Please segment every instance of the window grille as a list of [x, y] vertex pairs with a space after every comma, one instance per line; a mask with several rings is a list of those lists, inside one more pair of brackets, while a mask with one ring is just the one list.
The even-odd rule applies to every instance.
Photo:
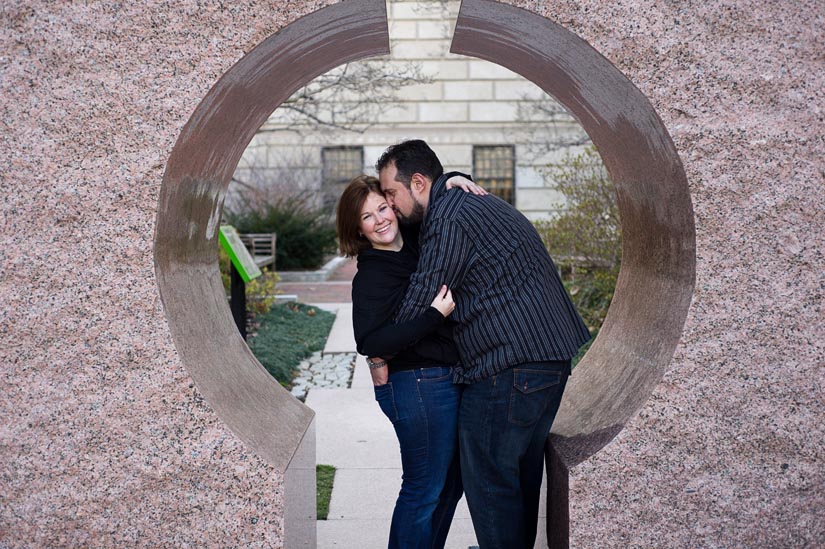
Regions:
[[486, 146], [473, 146], [473, 169], [472, 176], [477, 183], [489, 191], [511, 204], [515, 205], [515, 147], [511, 145], [504, 145]]
[[339, 146], [322, 148], [322, 181], [325, 207], [334, 208], [343, 190], [352, 179], [363, 173], [363, 147], [357, 146]]

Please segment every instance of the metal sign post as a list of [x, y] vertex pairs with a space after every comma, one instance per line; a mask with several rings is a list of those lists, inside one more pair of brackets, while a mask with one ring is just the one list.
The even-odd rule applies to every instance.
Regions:
[[228, 225], [221, 225], [219, 235], [219, 242], [231, 259], [230, 272], [231, 283], [230, 300], [230, 306], [234, 320], [239, 331], [244, 340], [246, 339], [246, 301], [245, 286], [247, 282], [261, 276], [262, 272], [242, 242], [235, 228]]

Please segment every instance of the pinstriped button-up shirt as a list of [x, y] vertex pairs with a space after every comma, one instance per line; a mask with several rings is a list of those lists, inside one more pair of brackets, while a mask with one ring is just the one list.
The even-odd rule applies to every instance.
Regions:
[[451, 174], [446, 174], [433, 183], [427, 212], [421, 228], [420, 242], [421, 252], [417, 272], [413, 274], [403, 302], [396, 316], [396, 323], [411, 319], [426, 311], [442, 284], [451, 288], [457, 306], [450, 318], [458, 323], [454, 335], [463, 362], [456, 372], [456, 382], [473, 383], [516, 365], [528, 362], [567, 360], [573, 357], [581, 346], [590, 339], [590, 334], [563, 287], [555, 266], [532, 223], [512, 206], [494, 195], [480, 196], [458, 191], [446, 192], [445, 182]]

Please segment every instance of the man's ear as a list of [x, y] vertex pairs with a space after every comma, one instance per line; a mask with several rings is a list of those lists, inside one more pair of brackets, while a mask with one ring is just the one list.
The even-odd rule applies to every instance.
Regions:
[[427, 180], [422, 174], [418, 173], [414, 173], [411, 178], [410, 185], [411, 190], [414, 190], [419, 193], [423, 193], [425, 191], [427, 184]]

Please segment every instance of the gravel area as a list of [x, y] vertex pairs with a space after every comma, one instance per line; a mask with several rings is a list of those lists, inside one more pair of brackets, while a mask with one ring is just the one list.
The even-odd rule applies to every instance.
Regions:
[[312, 387], [325, 388], [350, 388], [356, 359], [356, 353], [328, 353], [316, 352], [299, 364], [299, 373], [294, 380], [293, 386], [291, 390], [292, 394], [300, 400], [305, 401], [308, 392]]

